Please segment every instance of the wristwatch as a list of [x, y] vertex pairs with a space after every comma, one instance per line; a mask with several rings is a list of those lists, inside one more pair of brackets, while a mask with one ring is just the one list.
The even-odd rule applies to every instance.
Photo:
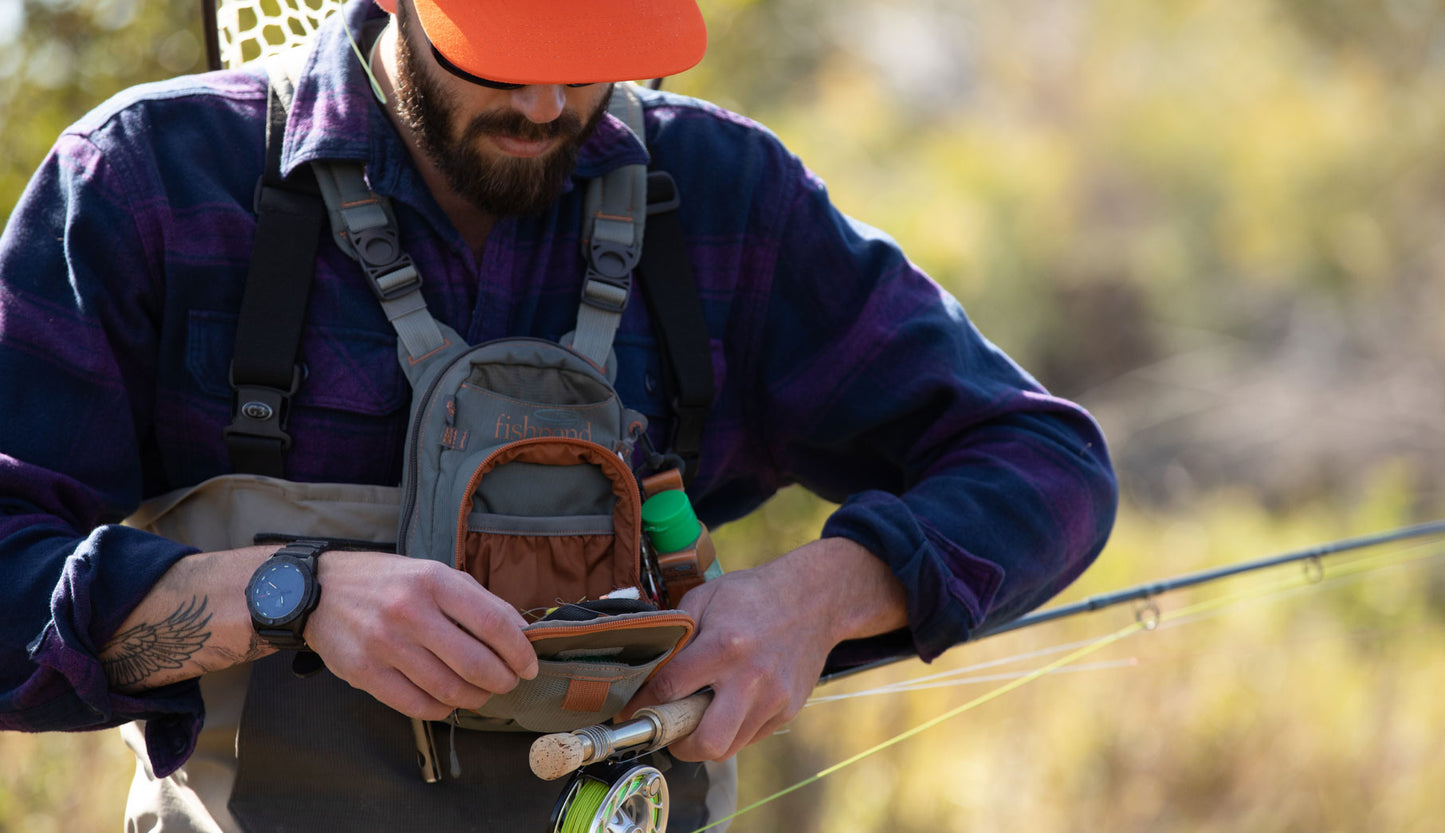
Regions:
[[316, 574], [318, 556], [328, 549], [328, 543], [319, 540], [301, 539], [290, 542], [260, 565], [253, 574], [246, 588], [246, 599], [254, 630], [266, 641], [280, 648], [300, 650], [307, 647], [302, 635], [309, 616], [318, 604], [321, 590]]

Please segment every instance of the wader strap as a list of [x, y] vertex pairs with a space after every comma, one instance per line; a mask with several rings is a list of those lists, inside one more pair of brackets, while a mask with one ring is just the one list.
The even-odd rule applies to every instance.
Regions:
[[288, 181], [281, 176], [281, 154], [287, 114], [288, 85], [284, 91], [273, 88], [269, 96], [265, 170], [257, 188], [255, 207], [258, 219], [250, 267], [238, 320], [230, 380], [233, 390], [233, 422], [223, 431], [233, 470], [277, 477], [283, 476], [284, 456], [292, 441], [286, 429], [291, 401], [304, 374], [297, 357], [323, 221], [323, 205], [310, 171], [300, 170]]
[[684, 243], [683, 231], [677, 212], [680, 202], [675, 182], [667, 172], [655, 171], [647, 175], [648, 239], [639, 267], [640, 283], [660, 346], [662, 374], [671, 396], [670, 403], [675, 417], [668, 441], [669, 450], [683, 459], [682, 475], [684, 483], [690, 483], [696, 472], [705, 418], [716, 393], [710, 344], [699, 293]]
[[[633, 270], [641, 259], [646, 218], [646, 166], [637, 164], [623, 166], [592, 180], [587, 189], [582, 229], [583, 251], [588, 264], [572, 347], [601, 366], [606, 366], [614, 337], [630, 292]], [[645, 133], [641, 102], [628, 84], [616, 84], [613, 89], [608, 112], [625, 122], [630, 129], [645, 145]]]

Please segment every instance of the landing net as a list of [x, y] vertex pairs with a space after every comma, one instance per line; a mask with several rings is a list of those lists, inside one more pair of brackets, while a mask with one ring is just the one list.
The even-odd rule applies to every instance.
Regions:
[[344, 0], [213, 0], [203, 0], [203, 8], [214, 8], [216, 37], [214, 52], [219, 55], [221, 67], [232, 68], [283, 51], [302, 42], [314, 32], [325, 18], [342, 7]]

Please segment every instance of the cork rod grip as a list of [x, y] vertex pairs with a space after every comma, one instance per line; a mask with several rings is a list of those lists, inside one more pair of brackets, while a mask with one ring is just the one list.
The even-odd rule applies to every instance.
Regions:
[[639, 709], [632, 719], [618, 726], [596, 725], [569, 733], [558, 733], [541, 736], [534, 741], [529, 752], [529, 764], [534, 774], [545, 780], [555, 780], [585, 765], [600, 761], [617, 752], [631, 749], [656, 750], [690, 734], [697, 726], [712, 699], [712, 691], [702, 691], [680, 701]]
[[634, 715], [634, 719], [649, 717], [656, 721], [659, 730], [654, 736], [649, 748], [654, 749], [666, 746], [681, 738], [685, 737], [695, 730], [714, 695], [709, 689], [694, 694], [681, 700], [641, 709]]

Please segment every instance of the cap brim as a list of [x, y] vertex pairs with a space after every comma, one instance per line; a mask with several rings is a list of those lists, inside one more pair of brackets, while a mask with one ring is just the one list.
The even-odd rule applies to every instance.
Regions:
[[674, 75], [696, 65], [706, 52], [706, 27], [695, 0], [536, 0], [529, 2], [478, 2], [474, 0], [413, 0], [419, 21], [428, 39], [450, 61], [470, 74], [500, 82], [524, 84], [558, 84], [626, 81]]

